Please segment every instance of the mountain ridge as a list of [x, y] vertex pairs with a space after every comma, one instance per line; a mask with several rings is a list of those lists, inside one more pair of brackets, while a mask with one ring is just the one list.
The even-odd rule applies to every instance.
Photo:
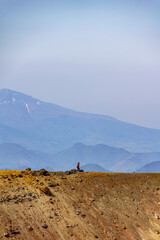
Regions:
[[160, 171], [160, 161], [154, 161], [152, 162], [151, 162], [147, 164], [146, 164], [142, 167], [139, 169], [135, 171], [138, 173], [159, 173]]
[[160, 151], [160, 130], [151, 129], [123, 122], [109, 116], [89, 113], [84, 113], [64, 108], [54, 104], [41, 101], [28, 95], [7, 89], [4, 89], [0, 91], [0, 144], [6, 142], [10, 142], [19, 144], [29, 149], [33, 149], [52, 154], [58, 153], [58, 152], [70, 147], [77, 142], [90, 145], [102, 144], [125, 149], [131, 152], [151, 152]]
[[4, 144], [0, 144], [0, 169], [5, 169], [24, 170], [24, 169], [29, 167], [35, 170], [39, 169], [44, 167], [49, 170], [53, 170], [57, 169], [57, 166], [55, 162], [54, 164], [53, 157], [53, 156], [47, 153], [39, 152], [41, 151], [29, 150], [27, 149], [18, 144], [8, 143], [2, 143]]
[[[38, 151], [31, 149], [27, 149], [22, 146], [18, 144], [10, 143], [4, 143], [0, 145], [0, 169], [12, 169], [23, 170], [29, 167], [35, 170], [42, 168], [49, 170], [60, 171], [67, 171], [76, 168], [78, 161], [82, 169], [86, 171], [113, 172], [131, 172], [135, 171], [138, 172], [138, 170], [146, 166], [149, 164], [159, 160], [160, 158], [160, 152], [154, 153], [132, 153], [120, 148], [111, 147], [103, 144], [91, 145], [85, 145], [81, 143], [76, 143], [71, 147], [53, 155], [44, 152]], [[147, 171], [150, 172], [155, 172], [155, 169], [149, 168], [148, 166]], [[156, 172], [160, 169], [158, 165]]]
[[59, 165], [63, 171], [70, 169], [74, 166], [76, 167], [77, 162], [80, 162], [82, 166], [84, 166], [88, 164], [96, 164], [100, 165], [100, 167], [109, 170], [107, 171], [118, 172], [132, 172], [144, 166], [144, 165], [154, 161], [158, 161], [160, 158], [160, 152], [146, 153], [132, 153], [120, 148], [111, 147], [103, 144], [91, 145], [85, 145], [81, 143], [76, 143], [71, 147], [60, 152], [54, 155], [53, 158], [54, 162], [58, 162]]
[[94, 164], [88, 163], [90, 164], [83, 165], [81, 168], [86, 172], [111, 172], [111, 171], [102, 167], [98, 164]]
[[[114, 118], [107, 115], [101, 114], [97, 114], [82, 112], [67, 108], [63, 107], [53, 103], [49, 102], [42, 101], [27, 94], [21, 93], [22, 92], [13, 91], [9, 89], [7, 89], [3, 88], [5, 89], [0, 89], [0, 104], [6, 104], [10, 102], [16, 103], [14, 102], [19, 101], [21, 101], [20, 102], [28, 105], [30, 103], [34, 103], [39, 106], [39, 105], [43, 104], [44, 105], [49, 105], [52, 107], [54, 107], [54, 114], [61, 115], [61, 113], [65, 114], [66, 113], [72, 115], [80, 116], [84, 116], [89, 117], [90, 115], [93, 116], [108, 119], [115, 121], [117, 121], [118, 120]], [[30, 110], [29, 106], [25, 106], [29, 114], [33, 114], [32, 113]], [[33, 110], [35, 110], [34, 108]], [[120, 121], [119, 119], [118, 121]], [[1, 102], [2, 101], [4, 102]], [[53, 112], [52, 113], [53, 115]]]

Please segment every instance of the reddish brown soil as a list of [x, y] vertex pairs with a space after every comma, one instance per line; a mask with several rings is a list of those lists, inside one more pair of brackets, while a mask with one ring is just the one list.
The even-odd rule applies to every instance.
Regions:
[[152, 240], [160, 239], [160, 174], [144, 174], [104, 173], [77, 173], [69, 175], [62, 173], [54, 173], [50, 172], [48, 176], [42, 176], [37, 173], [27, 171], [0, 171], [0, 239], [39, 240], [39, 239], [50, 240], [91, 240], [95, 239], [106, 240]]

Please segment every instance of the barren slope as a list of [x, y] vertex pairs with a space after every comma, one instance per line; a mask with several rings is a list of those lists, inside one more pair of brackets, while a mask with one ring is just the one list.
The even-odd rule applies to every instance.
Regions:
[[56, 173], [50, 172], [48, 176], [40, 175], [40, 172], [18, 171], [0, 171], [0, 239], [4, 239], [37, 240], [41, 239], [50, 240], [71, 239], [82, 240], [92, 240], [97, 238], [103, 240], [138, 240], [142, 239], [147, 240], [160, 239], [160, 192], [159, 188], [160, 182], [160, 174], [152, 174], [94, 173], [78, 173], [67, 175], [67, 173]]

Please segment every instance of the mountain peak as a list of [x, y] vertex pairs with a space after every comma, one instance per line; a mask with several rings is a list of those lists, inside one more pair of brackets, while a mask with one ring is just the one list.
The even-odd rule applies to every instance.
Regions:
[[0, 89], [0, 102], [1, 104], [6, 103], [14, 102], [19, 101], [23, 102], [36, 100], [31, 97], [31, 96], [15, 91], [8, 89]]
[[[84, 144], [88, 143], [87, 147], [81, 144], [76, 145], [76, 149], [95, 148], [100, 152], [105, 148], [107, 152], [107, 147], [102, 144], [105, 144], [111, 146], [121, 147], [134, 152], [155, 151], [159, 151], [160, 147], [159, 143], [160, 135], [160, 130], [156, 130], [144, 128], [134, 125], [122, 122], [106, 115], [102, 115], [80, 112], [65, 108], [54, 104], [41, 101], [28, 95], [7, 89], [0, 89], [0, 143], [7, 142], [12, 142], [21, 144], [27, 147], [50, 152], [57, 152], [60, 150], [70, 147], [77, 142], [80, 142]], [[101, 143], [98, 147], [88, 147], [88, 145], [95, 145]]]
[[1, 108], [4, 104], [6, 109], [7, 109], [6, 105], [8, 105], [11, 107], [13, 107], [19, 111], [18, 109], [21, 104], [21, 108], [25, 109], [29, 115], [33, 114], [32, 117], [37, 116], [35, 117], [40, 116], [45, 119], [54, 117], [59, 116], [63, 116], [65, 115], [69, 117], [72, 117], [88, 119], [96, 118], [97, 119], [102, 119], [112, 121], [117, 121], [117, 120], [111, 117], [104, 115], [95, 114], [80, 112], [70, 109], [65, 108], [52, 103], [50, 103], [44, 102], [23, 93], [22, 93], [8, 89], [1, 89], [0, 92], [0, 104]]

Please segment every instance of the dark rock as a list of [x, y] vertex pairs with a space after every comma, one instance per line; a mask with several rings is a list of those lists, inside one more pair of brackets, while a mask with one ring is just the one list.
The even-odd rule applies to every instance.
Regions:
[[77, 173], [77, 170], [75, 169], [71, 169], [70, 171], [66, 171], [66, 174], [69, 175]]
[[70, 225], [67, 225], [66, 228], [72, 228], [74, 226]]
[[60, 186], [59, 185], [59, 183], [51, 183], [47, 186], [52, 187]]
[[50, 196], [54, 196], [53, 195], [49, 188], [47, 187], [43, 187], [39, 188], [41, 192], [42, 192], [46, 195]]
[[75, 169], [71, 169], [71, 173], [76, 173], [78, 171]]
[[39, 171], [40, 175], [46, 176], [49, 175], [48, 171], [43, 168]]
[[26, 168], [25, 171], [31, 171], [31, 168]]
[[36, 171], [32, 171], [31, 174], [33, 176], [37, 176], [37, 172]]
[[77, 211], [77, 215], [80, 215], [81, 213], [81, 211]]
[[5, 233], [4, 236], [5, 237], [10, 237], [10, 234], [9, 233]]
[[49, 200], [50, 203], [53, 204], [54, 204], [54, 201], [53, 200]]
[[10, 230], [11, 234], [16, 235], [21, 233], [17, 230]]
[[29, 226], [28, 229], [30, 231], [34, 230], [33, 229], [32, 226]]
[[24, 176], [21, 174], [19, 174], [18, 177], [21, 178]]
[[47, 224], [43, 224], [42, 227], [44, 228], [48, 228], [48, 225]]

